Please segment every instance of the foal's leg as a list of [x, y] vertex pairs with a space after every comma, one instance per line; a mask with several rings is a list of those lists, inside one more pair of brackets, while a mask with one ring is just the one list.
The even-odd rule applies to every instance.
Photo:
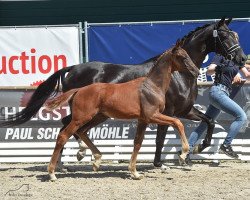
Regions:
[[93, 117], [93, 119], [79, 129], [77, 132], [78, 135], [90, 149], [95, 159], [95, 161], [93, 164], [93, 169], [94, 171], [98, 171], [101, 163], [101, 159], [102, 155], [101, 153], [92, 142], [89, 138], [87, 134], [88, 131], [92, 128], [96, 126], [101, 123], [102, 123], [108, 119], [108, 117], [100, 113], [99, 113]]
[[[77, 156], [77, 160], [80, 161], [85, 157], [86, 153], [86, 145], [84, 143], [75, 132], [73, 135], [76, 140], [77, 140], [79, 147], [79, 149], [76, 156]], [[62, 119], [62, 123], [67, 126], [70, 122], [72, 118], [72, 114], [71, 114]], [[71, 112], [72, 113], [72, 98], [69, 102], [69, 104]]]
[[87, 135], [87, 133], [81, 133], [79, 136], [89, 148], [90, 148], [95, 159], [95, 162], [93, 164], [93, 169], [94, 171], [98, 171], [100, 167], [102, 154], [101, 153], [92, 142]]
[[[60, 152], [58, 160], [57, 167], [61, 172], [65, 172], [65, 173], [67, 172], [67, 168], [65, 168], [61, 160], [63, 151], [63, 147]], [[68, 126], [71, 121], [72, 117], [71, 113], [70, 115], [69, 115], [65, 117], [61, 120], [63, 124], [63, 126], [60, 131], [61, 132]]]
[[128, 168], [132, 175], [132, 178], [139, 180], [143, 178], [143, 175], [141, 175], [137, 172], [136, 167], [136, 162], [138, 153], [141, 147], [145, 132], [147, 124], [144, 122], [138, 120], [138, 123], [136, 135], [134, 141], [134, 146], [133, 153], [132, 153], [130, 161], [129, 166]]
[[89, 107], [89, 111], [88, 113], [86, 110], [87, 115], [80, 115], [83, 113], [78, 113], [74, 115], [79, 116], [80, 120], [72, 120], [68, 126], [58, 135], [56, 145], [48, 167], [48, 171], [50, 176], [50, 180], [53, 181], [57, 180], [56, 179], [55, 173], [55, 169], [58, 159], [60, 152], [63, 147], [71, 136], [78, 130], [81, 125], [86, 123], [91, 120], [94, 115], [97, 111], [96, 109], [90, 109], [92, 107]]
[[150, 119], [150, 123], [155, 123], [163, 125], [170, 125], [176, 128], [178, 128], [177, 129], [179, 133], [182, 145], [182, 154], [180, 156], [181, 160], [179, 161], [184, 162], [185, 162], [186, 155], [188, 154], [189, 149], [189, 145], [184, 131], [184, 127], [182, 123], [179, 119], [167, 116], [160, 113], [155, 113]]
[[55, 168], [57, 164], [58, 158], [59, 158], [61, 149], [62, 149], [70, 137], [79, 127], [73, 122], [71, 122], [65, 129], [61, 131], [57, 138], [56, 145], [48, 167], [48, 170], [50, 178], [51, 181], [55, 181], [57, 179], [55, 175]]

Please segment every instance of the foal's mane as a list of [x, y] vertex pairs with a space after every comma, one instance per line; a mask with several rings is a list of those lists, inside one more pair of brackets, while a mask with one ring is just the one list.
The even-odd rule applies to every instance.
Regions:
[[165, 55], [171, 51], [172, 51], [172, 50], [174, 47], [171, 48], [165, 51], [160, 55], [156, 57], [153, 58], [155, 58], [153, 66], [150, 70], [147, 75], [147, 77], [150, 73], [155, 67], [160, 59]]

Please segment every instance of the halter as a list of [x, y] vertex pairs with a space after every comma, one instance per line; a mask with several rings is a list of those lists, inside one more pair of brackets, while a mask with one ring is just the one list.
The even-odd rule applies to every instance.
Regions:
[[232, 33], [232, 31], [224, 30], [220, 30], [216, 28], [216, 27], [215, 25], [213, 32], [213, 36], [215, 39], [215, 51], [216, 49], [216, 39], [217, 37], [226, 54], [227, 59], [232, 60], [234, 58], [233, 54], [237, 49], [241, 48], [239, 44], [232, 45], [231, 47], [227, 49], [226, 45], [225, 45], [223, 40], [222, 42], [218, 33], [220, 31], [231, 33]]

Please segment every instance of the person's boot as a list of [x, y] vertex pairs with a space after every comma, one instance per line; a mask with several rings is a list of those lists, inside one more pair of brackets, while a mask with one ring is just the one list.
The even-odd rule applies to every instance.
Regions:
[[231, 146], [232, 145], [225, 146], [223, 143], [220, 147], [219, 152], [222, 153], [223, 153], [232, 158], [238, 159], [239, 157], [233, 150]]

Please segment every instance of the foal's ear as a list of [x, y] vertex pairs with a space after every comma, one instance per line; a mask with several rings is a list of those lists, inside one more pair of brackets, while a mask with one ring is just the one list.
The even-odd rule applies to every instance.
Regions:
[[178, 47], [176, 46], [174, 46], [171, 51], [172, 54], [176, 54], [174, 53], [176, 52]]
[[182, 46], [183, 45], [183, 41], [180, 39], [179, 38], [176, 42], [175, 46], [178, 48]]

